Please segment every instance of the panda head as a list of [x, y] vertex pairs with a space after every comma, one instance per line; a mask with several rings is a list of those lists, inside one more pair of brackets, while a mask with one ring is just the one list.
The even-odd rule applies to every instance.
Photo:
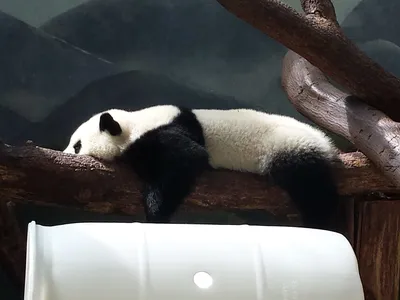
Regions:
[[87, 155], [101, 159], [108, 160], [112, 160], [121, 154], [128, 144], [130, 139], [132, 118], [131, 112], [122, 110], [112, 109], [95, 115], [78, 127], [71, 137], [68, 145], [63, 152], [72, 154]]

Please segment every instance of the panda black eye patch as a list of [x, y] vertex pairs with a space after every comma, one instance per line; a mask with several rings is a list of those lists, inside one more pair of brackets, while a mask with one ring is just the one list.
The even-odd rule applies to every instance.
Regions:
[[80, 151], [82, 146], [81, 141], [80, 139], [79, 141], [75, 143], [73, 147], [75, 151], [75, 154], [78, 154]]

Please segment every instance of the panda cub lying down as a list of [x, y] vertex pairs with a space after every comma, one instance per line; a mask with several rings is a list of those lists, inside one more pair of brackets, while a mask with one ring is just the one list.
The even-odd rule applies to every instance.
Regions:
[[248, 109], [213, 110], [203, 109], [190, 109], [169, 105], [159, 105], [135, 111], [128, 111], [113, 109], [96, 114], [78, 127], [71, 137], [65, 153], [86, 155], [105, 160], [119, 160], [129, 165], [144, 183], [142, 192], [147, 222], [169, 222], [171, 217], [191, 191], [198, 176], [208, 168], [222, 168], [264, 175], [287, 192], [301, 213], [304, 226], [330, 230], [330, 222], [337, 205], [338, 197], [336, 186], [331, 173], [331, 163], [338, 153], [329, 138], [321, 131], [290, 117], [270, 114]]

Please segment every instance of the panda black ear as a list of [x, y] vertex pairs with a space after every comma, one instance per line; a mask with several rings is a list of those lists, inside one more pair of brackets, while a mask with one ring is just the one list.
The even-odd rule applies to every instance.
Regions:
[[111, 115], [107, 112], [108, 113], [103, 113], [100, 117], [99, 127], [100, 131], [108, 131], [111, 135], [116, 136], [121, 134], [122, 132], [122, 130], [118, 122], [113, 119]]

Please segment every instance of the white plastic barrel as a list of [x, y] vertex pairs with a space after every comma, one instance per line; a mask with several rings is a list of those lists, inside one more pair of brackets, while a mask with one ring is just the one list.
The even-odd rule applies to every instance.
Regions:
[[287, 227], [235, 225], [212, 225], [121, 223], [82, 223], [54, 226], [41, 226], [32, 221], [28, 228], [25, 294], [25, 300], [206, 300], [346, 300], [364, 300], [356, 258], [351, 246], [345, 237], [339, 234], [327, 231]]

